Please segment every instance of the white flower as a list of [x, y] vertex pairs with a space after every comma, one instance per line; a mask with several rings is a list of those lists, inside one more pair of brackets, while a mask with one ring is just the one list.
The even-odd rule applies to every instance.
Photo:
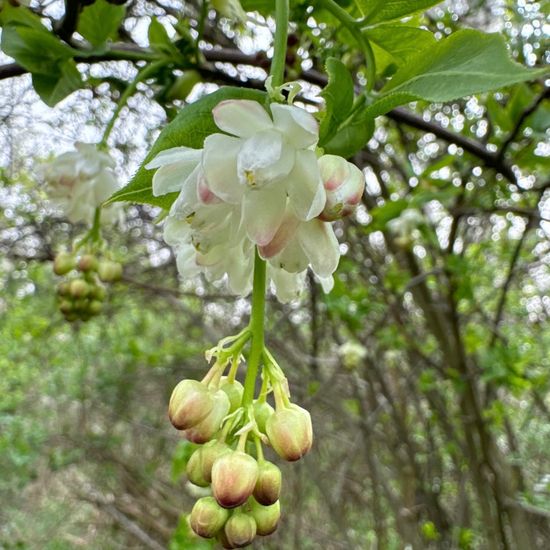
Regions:
[[[64, 153], [42, 167], [42, 174], [47, 184], [49, 196], [55, 204], [59, 205], [72, 223], [83, 222], [92, 224], [96, 208], [116, 191], [119, 186], [113, 171], [114, 162], [108, 154], [98, 150], [94, 144], [75, 143], [76, 151]], [[120, 205], [113, 205], [105, 209], [102, 215], [102, 221], [113, 222], [120, 218]]]
[[320, 280], [326, 292], [332, 288], [332, 275], [337, 268], [340, 256], [339, 245], [331, 224], [316, 218], [305, 222], [298, 219], [289, 207], [286, 213], [284, 219], [272, 240], [264, 246], [259, 246], [259, 252], [262, 258], [267, 259], [272, 266], [286, 271], [290, 273], [303, 273], [310, 266], [313, 272]]
[[270, 242], [281, 225], [287, 205], [287, 198], [296, 217], [304, 221], [310, 220], [319, 215], [323, 209], [326, 198], [320, 175], [314, 148], [318, 140], [318, 124], [310, 113], [293, 106], [277, 104], [271, 104], [272, 119], [258, 102], [247, 100], [230, 100], [220, 102], [213, 110], [214, 121], [219, 128], [235, 137], [222, 134], [209, 135], [205, 140], [202, 167], [208, 188], [224, 202], [242, 205], [242, 223], [250, 240], [262, 247]]
[[326, 193], [326, 202], [323, 210], [319, 217], [325, 221], [333, 221], [349, 215], [353, 212], [361, 200], [365, 187], [365, 177], [362, 171], [353, 164], [348, 162], [342, 157], [334, 155], [323, 155], [319, 160], [320, 173]]
[[356, 342], [351, 341], [347, 341], [338, 348], [338, 353], [342, 359], [343, 363], [345, 367], [351, 369], [355, 368], [359, 366], [361, 361], [366, 357], [367, 353], [366, 348], [362, 345]]

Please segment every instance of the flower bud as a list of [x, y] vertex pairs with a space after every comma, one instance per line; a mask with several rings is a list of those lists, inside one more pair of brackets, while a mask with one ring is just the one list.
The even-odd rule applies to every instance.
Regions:
[[98, 274], [101, 280], [105, 282], [115, 282], [121, 279], [123, 273], [123, 269], [120, 263], [107, 260], [100, 262], [98, 269]]
[[60, 276], [69, 273], [75, 266], [74, 259], [72, 255], [65, 252], [61, 252], [55, 257], [54, 261], [53, 270], [55, 274]]
[[253, 492], [258, 476], [258, 465], [255, 459], [243, 452], [237, 451], [233, 451], [219, 457], [214, 463], [212, 469], [212, 486], [213, 494], [220, 505], [226, 508], [234, 508], [244, 503]]
[[220, 428], [222, 422], [229, 412], [230, 406], [229, 398], [224, 391], [219, 390], [213, 394], [212, 403], [212, 409], [204, 419], [186, 431], [185, 435], [188, 440], [198, 444], [206, 443], [212, 439], [212, 438]]
[[252, 498], [249, 501], [250, 515], [254, 518], [257, 529], [257, 535], [264, 536], [272, 534], [277, 528], [280, 517], [280, 505], [279, 500], [268, 506], [261, 505]]
[[188, 461], [186, 467], [186, 473], [188, 478], [191, 483], [200, 487], [207, 487], [209, 483], [204, 477], [202, 473], [202, 448], [199, 448], [193, 452]]
[[266, 426], [266, 432], [270, 442], [274, 449], [281, 458], [290, 461], [296, 461], [306, 454], [312, 446], [313, 438], [311, 419], [309, 412], [295, 404], [291, 404], [289, 407], [277, 410], [269, 419]]
[[266, 429], [266, 425], [268, 420], [274, 412], [273, 407], [269, 403], [265, 402], [255, 401], [254, 406], [254, 417], [257, 424], [258, 428], [261, 432], [265, 433]]
[[70, 286], [69, 282], [66, 281], [60, 282], [57, 287], [57, 294], [60, 296], [68, 296], [70, 292]]
[[229, 412], [231, 413], [241, 406], [244, 389], [242, 384], [239, 381], [235, 380], [232, 382], [228, 382], [226, 377], [222, 377], [220, 385], [220, 390], [224, 391], [227, 395], [229, 399], [230, 403], [230, 408]]
[[281, 487], [282, 475], [280, 469], [273, 463], [266, 461], [259, 462], [258, 478], [253, 493], [254, 498], [262, 505], [267, 506], [276, 502], [279, 498]]
[[363, 173], [354, 165], [348, 162], [342, 157], [334, 155], [323, 155], [318, 161], [322, 180], [325, 188], [327, 197], [325, 207], [319, 217], [325, 221], [333, 221], [342, 218], [351, 214], [359, 203], [363, 194], [365, 187], [365, 178]]
[[212, 467], [214, 463], [218, 458], [227, 453], [232, 452], [228, 445], [219, 441], [211, 441], [201, 448], [201, 455], [202, 475], [206, 481], [211, 482], [212, 478]]
[[59, 310], [64, 314], [71, 313], [74, 309], [74, 308], [73, 304], [69, 301], [65, 299], [64, 299], [60, 302], [59, 306]]
[[106, 296], [106, 292], [105, 287], [100, 284], [101, 283], [98, 283], [94, 284], [90, 292], [90, 297], [95, 300], [102, 301], [104, 300]]
[[256, 524], [253, 517], [251, 515], [240, 512], [235, 512], [227, 521], [224, 528], [225, 535], [228, 543], [234, 548], [244, 547], [252, 543], [256, 535]]
[[103, 305], [101, 301], [96, 300], [92, 300], [88, 306], [88, 312], [92, 315], [98, 315], [102, 310]]
[[86, 272], [93, 271], [97, 270], [98, 266], [98, 262], [95, 256], [91, 254], [85, 254], [79, 258], [77, 265], [78, 269], [82, 272]]
[[205, 538], [212, 538], [220, 531], [226, 522], [229, 516], [229, 511], [220, 506], [213, 497], [208, 496], [200, 499], [194, 505], [190, 515], [190, 523], [191, 527], [196, 534]]
[[75, 279], [70, 282], [69, 289], [69, 294], [75, 298], [83, 298], [88, 295], [89, 290], [89, 286], [84, 280], [80, 279]]
[[211, 394], [206, 386], [195, 380], [182, 380], [175, 388], [172, 393], [169, 404], [168, 414], [171, 422], [178, 430], [183, 430], [188, 429], [196, 425], [204, 419], [209, 414], [213, 407], [213, 399]]

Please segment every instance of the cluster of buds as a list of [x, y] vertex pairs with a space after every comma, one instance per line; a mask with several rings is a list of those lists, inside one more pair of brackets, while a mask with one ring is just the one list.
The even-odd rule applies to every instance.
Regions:
[[[190, 441], [200, 445], [190, 457], [186, 469], [189, 482], [201, 487], [210, 487], [212, 496], [205, 496], [196, 502], [190, 515], [190, 526], [196, 534], [205, 538], [215, 538], [226, 548], [239, 548], [251, 544], [255, 537], [269, 535], [276, 530], [280, 517], [281, 470], [275, 465], [264, 458], [263, 445], [270, 446], [282, 458], [288, 461], [298, 460], [310, 450], [313, 438], [310, 414], [306, 410], [291, 402], [286, 379], [269, 352], [265, 352], [263, 374], [264, 383], [258, 398], [247, 404], [244, 399], [244, 388], [236, 378], [240, 362], [240, 352], [249, 336], [248, 330], [233, 338], [226, 339], [216, 348], [208, 353], [207, 357], [216, 356], [216, 361], [202, 381], [184, 379], [173, 389], [168, 412], [171, 423]], [[275, 408], [267, 402], [267, 395], [273, 392]], [[225, 370], [230, 365], [229, 373], [225, 376]], [[232, 345], [223, 347], [230, 340]]]
[[106, 259], [98, 259], [94, 254], [86, 253], [79, 256], [68, 252], [61, 252], [55, 258], [53, 268], [55, 275], [67, 277], [57, 285], [57, 296], [59, 309], [67, 321], [72, 322], [79, 320], [84, 322], [101, 313], [106, 295], [106, 287], [101, 283], [110, 283], [118, 281], [122, 276], [122, 264]]

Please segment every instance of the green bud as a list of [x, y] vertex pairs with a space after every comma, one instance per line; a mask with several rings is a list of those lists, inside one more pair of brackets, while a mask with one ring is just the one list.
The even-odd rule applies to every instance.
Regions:
[[258, 427], [261, 432], [265, 433], [267, 421], [271, 416], [275, 412], [273, 408], [269, 403], [265, 402], [261, 402], [256, 400], [254, 403], [254, 417]]
[[82, 272], [96, 271], [98, 267], [98, 260], [94, 255], [90, 254], [85, 254], [79, 258], [77, 265], [78, 269]]
[[88, 295], [89, 290], [89, 286], [84, 280], [80, 279], [75, 279], [70, 282], [69, 289], [69, 294], [75, 298], [83, 298]]
[[239, 451], [234, 451], [222, 455], [215, 461], [212, 467], [212, 486], [213, 494], [219, 504], [225, 508], [234, 508], [244, 503], [253, 492], [258, 476], [258, 465], [255, 459], [246, 453]]
[[190, 482], [200, 487], [206, 487], [210, 484], [204, 478], [202, 471], [202, 448], [198, 448], [190, 457], [187, 463], [186, 468], [186, 473], [188, 478]]
[[211, 482], [212, 478], [212, 467], [215, 461], [224, 454], [232, 452], [228, 445], [219, 441], [211, 441], [202, 447], [201, 452], [202, 475], [206, 481]]
[[242, 384], [236, 380], [232, 382], [228, 382], [226, 377], [222, 377], [220, 385], [220, 390], [224, 391], [227, 395], [229, 399], [230, 403], [230, 408], [229, 412], [231, 413], [238, 409], [241, 406], [244, 389]]
[[190, 517], [190, 523], [191, 527], [196, 534], [205, 538], [212, 538], [220, 531], [226, 522], [229, 516], [229, 512], [218, 504], [213, 497], [208, 496], [198, 500], [193, 507]]
[[211, 393], [205, 385], [195, 380], [182, 380], [174, 389], [170, 399], [168, 413], [171, 423], [179, 430], [186, 430], [196, 425], [204, 419], [209, 414], [213, 407], [213, 399]]
[[55, 257], [53, 266], [53, 270], [55, 274], [61, 276], [66, 274], [70, 272], [75, 266], [74, 257], [70, 254], [65, 252], [61, 252]]
[[225, 530], [222, 529], [217, 535], [217, 539], [220, 543], [224, 549], [234, 549], [235, 547], [229, 542], [225, 533]]
[[224, 532], [228, 543], [234, 548], [244, 547], [252, 543], [256, 535], [256, 524], [254, 519], [251, 515], [237, 511], [227, 520], [224, 528]]
[[98, 283], [95, 283], [91, 289], [90, 293], [90, 297], [95, 300], [102, 301], [104, 300], [106, 296], [106, 292], [105, 287]]
[[59, 310], [64, 314], [72, 312], [74, 308], [73, 309], [73, 304], [69, 301], [64, 299], [60, 302], [59, 306]]
[[101, 302], [97, 300], [92, 300], [89, 305], [88, 308], [88, 312], [93, 315], [98, 315], [102, 310], [103, 306], [102, 302]]
[[253, 498], [249, 499], [250, 514], [255, 520], [257, 531], [257, 535], [264, 536], [272, 534], [277, 528], [280, 517], [280, 503], [278, 501], [268, 506], [264, 506], [259, 503]]
[[57, 294], [60, 296], [65, 296], [69, 295], [69, 293], [70, 287], [69, 282], [65, 281], [60, 283], [59, 283], [57, 287]]
[[311, 419], [309, 412], [295, 404], [292, 404], [288, 407], [277, 410], [269, 419], [266, 426], [266, 432], [272, 446], [279, 456], [284, 459], [290, 461], [295, 461], [299, 459], [303, 456], [311, 449], [313, 438]]
[[108, 260], [106, 260], [99, 263], [98, 270], [98, 274], [101, 280], [105, 282], [115, 282], [121, 279], [123, 272], [122, 264]]
[[281, 489], [282, 475], [280, 469], [273, 463], [266, 461], [259, 462], [259, 470], [258, 477], [253, 494], [254, 498], [261, 504], [265, 506], [274, 504], [279, 498]]
[[219, 390], [213, 394], [212, 403], [212, 408], [208, 415], [203, 420], [186, 431], [185, 435], [188, 440], [200, 444], [205, 443], [211, 440], [214, 435], [219, 431], [222, 422], [229, 412], [230, 402], [226, 392]]

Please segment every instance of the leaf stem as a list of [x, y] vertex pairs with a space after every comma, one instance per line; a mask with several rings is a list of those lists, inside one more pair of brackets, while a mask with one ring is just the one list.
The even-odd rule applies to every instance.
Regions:
[[136, 90], [138, 83], [146, 79], [163, 65], [167, 63], [167, 60], [163, 59], [146, 65], [142, 70], [140, 70], [134, 79], [126, 88], [120, 98], [114, 112], [105, 129], [102, 139], [99, 145], [99, 148], [106, 148], [108, 139], [116, 121], [123, 107], [125, 106], [128, 99]]
[[279, 86], [284, 83], [284, 76], [286, 64], [287, 39], [288, 33], [289, 5], [289, 0], [276, 0], [276, 5], [275, 22], [276, 24], [274, 40], [274, 51], [271, 64], [270, 75], [272, 78], [272, 83], [273, 87]]
[[248, 362], [247, 371], [244, 384], [244, 390], [242, 404], [243, 408], [253, 403], [255, 384], [264, 347], [264, 318], [265, 302], [266, 280], [266, 262], [261, 258], [256, 249], [255, 254], [252, 305], [251, 320], [250, 318], [249, 328], [252, 335], [252, 340]]
[[345, 10], [333, 0], [317, 0], [317, 4], [327, 10], [343, 24], [349, 31], [358, 43], [366, 58], [367, 64], [367, 90], [371, 91], [374, 85], [376, 72], [374, 54], [371, 46], [369, 42], [362, 33], [357, 21]]

